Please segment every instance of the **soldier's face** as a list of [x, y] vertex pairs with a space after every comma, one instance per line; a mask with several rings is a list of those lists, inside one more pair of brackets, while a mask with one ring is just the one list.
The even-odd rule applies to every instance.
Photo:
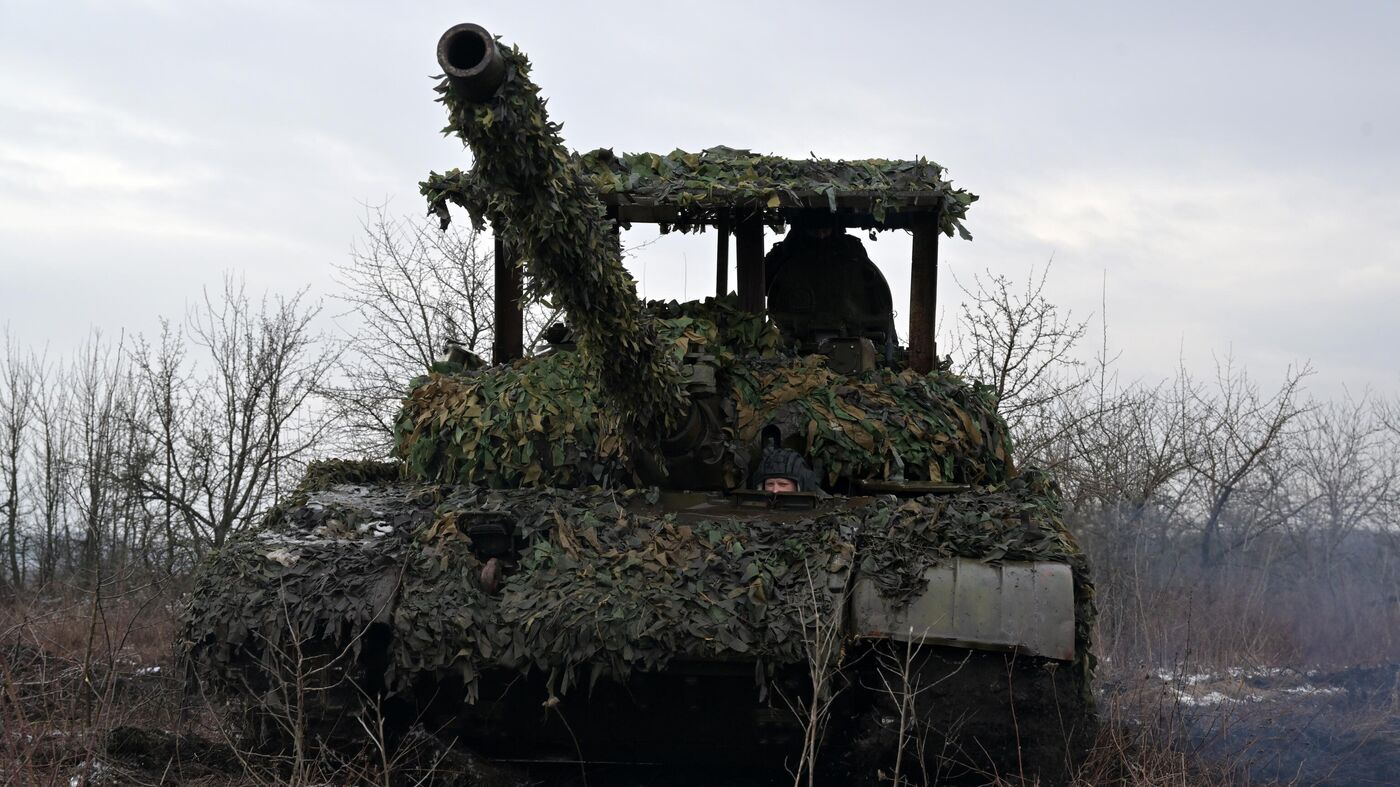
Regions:
[[763, 491], [771, 493], [785, 493], [798, 491], [796, 482], [789, 478], [775, 477], [764, 480]]

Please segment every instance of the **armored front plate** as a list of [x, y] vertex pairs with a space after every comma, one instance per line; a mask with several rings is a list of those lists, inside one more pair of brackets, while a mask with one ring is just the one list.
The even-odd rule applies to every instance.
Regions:
[[905, 606], [883, 597], [872, 579], [860, 577], [855, 584], [850, 613], [853, 632], [860, 636], [992, 650], [1013, 650], [1061, 660], [1073, 660], [1075, 615], [1071, 569], [1067, 564], [1044, 562], [1009, 562], [993, 565], [958, 557], [926, 570], [927, 590]]

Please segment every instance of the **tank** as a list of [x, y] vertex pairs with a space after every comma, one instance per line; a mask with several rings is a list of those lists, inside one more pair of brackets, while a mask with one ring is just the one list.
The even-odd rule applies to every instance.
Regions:
[[[992, 391], [939, 365], [921, 371], [895, 335], [889, 290], [857, 240], [824, 216], [883, 230], [919, 221], [919, 199], [935, 199], [938, 230], [957, 231], [971, 195], [950, 189], [928, 162], [790, 162], [726, 148], [658, 157], [568, 152], [530, 76], [528, 59], [475, 25], [454, 26], [437, 45], [449, 129], [471, 148], [473, 169], [431, 175], [421, 189], [445, 222], [455, 205], [485, 225], [567, 317], [542, 353], [472, 370], [448, 356], [410, 384], [396, 427], [396, 456], [389, 462], [315, 462], [296, 491], [199, 566], [178, 642], [199, 691], [242, 703], [259, 737], [337, 740], [420, 723], [486, 756], [506, 760], [765, 764], [873, 779], [876, 771], [955, 778], [986, 773], [1062, 782], [1091, 729], [1093, 590], [1086, 559], [1062, 520], [1059, 491], [1047, 474], [1018, 466]], [[740, 257], [740, 292], [688, 303], [642, 303], [621, 261], [618, 227], [649, 214], [679, 230], [786, 221], [793, 229], [756, 274]], [[825, 179], [811, 194], [775, 179], [815, 172]], [[646, 191], [649, 172], [681, 186]], [[752, 287], [762, 285], [769, 309], [753, 308]]]

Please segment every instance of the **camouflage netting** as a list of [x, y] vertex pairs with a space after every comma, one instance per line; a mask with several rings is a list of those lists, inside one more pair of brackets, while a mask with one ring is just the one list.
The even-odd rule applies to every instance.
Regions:
[[[669, 347], [675, 362], [691, 351], [711, 354], [718, 368], [718, 388], [729, 400], [726, 434], [736, 456], [747, 456], [765, 425], [774, 424], [831, 484], [839, 477], [938, 481], [981, 484], [1001, 482], [1014, 474], [1007, 429], [996, 413], [992, 390], [942, 370], [928, 374], [882, 369], [850, 377], [832, 371], [819, 358], [784, 355], [776, 327], [740, 310], [730, 298], [683, 304], [653, 304], [663, 345]], [[398, 422], [398, 450], [415, 478], [503, 487], [533, 486], [628, 485], [626, 442], [590, 371], [573, 352], [560, 353], [472, 373], [428, 375], [412, 388]], [[730, 486], [743, 484], [747, 468], [735, 467]]]
[[[1082, 554], [1061, 525], [1056, 491], [1037, 473], [1007, 483], [958, 494], [908, 500], [880, 497], [855, 507], [837, 505], [783, 521], [726, 518], [683, 524], [655, 502], [655, 492], [620, 492], [349, 485], [305, 492], [305, 503], [273, 517], [262, 530], [237, 537], [199, 570], [179, 643], [213, 687], [240, 689], [258, 669], [278, 673], [295, 643], [315, 642], [354, 655], [369, 624], [377, 621], [392, 629], [385, 680], [390, 690], [406, 690], [418, 677], [461, 679], [472, 694], [487, 669], [541, 670], [558, 693], [603, 677], [624, 678], [634, 670], [659, 670], [675, 658], [752, 659], [769, 668], [805, 660], [804, 630], [830, 616], [835, 600], [827, 578], [855, 562], [891, 598], [907, 599], [922, 589], [922, 570], [948, 557], [1069, 562], [1076, 576], [1080, 665], [1090, 669], [1087, 643], [1094, 605]], [[480, 561], [461, 525], [486, 510], [514, 521], [524, 540], [520, 565], [495, 596], [479, 590]]]
[[513, 366], [495, 367], [476, 374], [431, 374], [412, 387], [397, 422], [397, 448], [416, 478], [497, 487], [536, 486], [570, 487], [606, 483], [620, 473], [624, 460], [617, 414], [605, 407], [594, 386], [581, 384], [595, 376], [575, 352], [562, 352]]
[[[971, 239], [963, 223], [969, 207], [979, 197], [944, 180], [944, 168], [925, 159], [907, 160], [867, 159], [863, 160], [791, 159], [717, 146], [694, 153], [678, 150], [665, 155], [653, 153], [614, 154], [610, 149], [600, 149], [574, 157], [586, 180], [605, 201], [625, 205], [631, 203], [662, 205], [676, 209], [675, 229], [685, 231], [712, 222], [721, 215], [757, 216], [764, 224], [783, 225], [793, 209], [827, 209], [834, 214], [842, 210], [868, 218], [852, 223], [873, 228], [883, 227], [890, 213], [915, 210], [937, 214], [941, 232]], [[481, 198], [475, 196], [484, 185], [470, 173], [452, 170], [443, 174], [433, 173], [421, 185], [433, 210], [443, 217], [448, 202], [467, 205]]]
[[431, 208], [447, 225], [449, 201], [467, 209], [477, 226], [487, 223], [529, 263], [532, 284], [568, 313], [583, 355], [611, 396], [624, 428], [648, 445], [684, 418], [688, 404], [676, 368], [658, 338], [655, 325], [643, 317], [632, 279], [620, 262], [620, 248], [599, 197], [559, 139], [559, 126], [549, 120], [538, 88], [529, 80], [530, 62], [518, 49], [499, 47], [505, 62], [504, 80], [491, 97], [478, 102], [469, 101], [445, 78], [437, 89], [450, 117], [446, 132], [459, 136], [471, 149], [475, 162], [470, 174], [449, 173], [457, 184], [464, 178], [472, 188], [444, 191], [436, 174], [420, 186]]
[[678, 149], [669, 154], [637, 153], [617, 155], [607, 148], [580, 155], [580, 164], [598, 191], [624, 204], [630, 201], [676, 206], [686, 218], [679, 227], [711, 220], [717, 212], [742, 209], [745, 214], [758, 210], [767, 224], [782, 224], [785, 209], [822, 204], [835, 214], [839, 203], [855, 202], [878, 224], [884, 222], [887, 212], [914, 208], [938, 211], [940, 229], [946, 234], [971, 239], [962, 222], [976, 195], [952, 186], [944, 177], [944, 168], [926, 159], [906, 160], [868, 159], [863, 160], [791, 159], [719, 146], [692, 153]]
[[[342, 642], [352, 654], [365, 638], [360, 634], [376, 620], [393, 628], [386, 682], [400, 691], [421, 675], [458, 676], [471, 690], [487, 668], [541, 669], [560, 693], [586, 678], [625, 677], [632, 669], [659, 670], [672, 658], [739, 656], [777, 665], [804, 659], [803, 627], [831, 617], [833, 597], [825, 578], [834, 558], [851, 555], [838, 526], [860, 521], [850, 512], [819, 513], [789, 525], [756, 527], [733, 518], [686, 526], [633, 491], [619, 493], [392, 486], [374, 488], [334, 487], [256, 531], [234, 540], [200, 568], [180, 643], [213, 684], [237, 689], [251, 665], [276, 673], [294, 641]], [[480, 591], [477, 578], [482, 566], [458, 520], [480, 511], [502, 512], [515, 522], [526, 543], [519, 569], [495, 596]]]
[[366, 460], [337, 460], [310, 461], [301, 481], [290, 497], [300, 506], [308, 493], [329, 489], [333, 486], [345, 484], [385, 484], [404, 480], [404, 467], [401, 463]]

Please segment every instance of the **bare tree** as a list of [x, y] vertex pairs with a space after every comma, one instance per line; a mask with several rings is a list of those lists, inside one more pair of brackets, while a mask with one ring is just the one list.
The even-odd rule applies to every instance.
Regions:
[[954, 345], [961, 356], [960, 373], [994, 387], [998, 400], [998, 408], [1017, 440], [1023, 457], [1040, 455], [1059, 436], [1066, 424], [1065, 411], [1053, 415], [1049, 412], [1089, 385], [1092, 376], [1073, 352], [1087, 330], [1088, 320], [1076, 320], [1071, 312], [1063, 312], [1045, 296], [1045, 286], [1050, 269], [1049, 263], [1037, 273], [1033, 267], [1023, 287], [1002, 275], [988, 272], [974, 276], [971, 287], [960, 284], [966, 296]]
[[1105, 389], [1098, 386], [1086, 393], [1089, 402], [1074, 401], [1054, 412], [1066, 413], [1065, 421], [1044, 431], [1059, 435], [1047, 452], [1057, 457], [1053, 467], [1065, 491], [1072, 519], [1097, 540], [1100, 549], [1119, 557], [1161, 550], [1177, 533], [1184, 505], [1188, 471], [1184, 428], [1185, 409], [1173, 395], [1175, 388], [1165, 382], [1153, 386], [1137, 385]]
[[1390, 439], [1380, 411], [1368, 391], [1357, 398], [1349, 396], [1314, 406], [1301, 417], [1301, 426], [1288, 462], [1291, 478], [1273, 504], [1284, 511], [1299, 513], [1286, 519], [1286, 531], [1296, 550], [1313, 575], [1332, 581], [1340, 547], [1360, 529], [1383, 529], [1390, 523], [1388, 507], [1400, 489], [1400, 457]]
[[109, 535], [115, 531], [115, 520], [120, 507], [120, 487], [112, 481], [117, 477], [123, 420], [123, 408], [130, 393], [125, 387], [124, 360], [121, 345], [114, 347], [95, 330], [73, 360], [68, 380], [72, 393], [68, 427], [74, 446], [74, 462], [78, 475], [70, 491], [75, 511], [83, 529], [80, 569], [83, 581], [94, 587], [100, 584], [100, 574]]
[[[158, 510], [151, 511], [152, 521], [160, 524], [164, 546], [164, 567], [167, 572], [174, 571], [180, 544], [185, 540], [175, 525], [183, 514], [174, 501], [189, 499], [193, 492], [190, 478], [177, 475], [176, 451], [182, 444], [183, 420], [198, 400], [193, 394], [194, 384], [187, 366], [187, 352], [183, 334], [162, 318], [158, 345], [153, 347], [144, 337], [138, 337], [132, 355], [138, 378], [142, 404], [137, 425], [147, 439], [148, 472], [159, 478], [161, 491], [153, 497]], [[137, 486], [144, 486], [138, 477]]]
[[8, 579], [0, 566], [0, 595], [6, 595], [24, 584], [19, 530], [21, 498], [21, 462], [25, 452], [29, 423], [35, 402], [33, 364], [21, 351], [7, 329], [4, 335], [5, 353], [0, 370], [0, 482], [3, 486], [3, 497], [0, 502], [4, 517], [4, 538], [5, 556], [8, 566]]
[[288, 298], [250, 299], [243, 284], [227, 279], [217, 299], [206, 292], [203, 302], [187, 316], [188, 341], [203, 351], [199, 360], [186, 367], [184, 342], [167, 329], [157, 350], [142, 342], [135, 353], [143, 400], [152, 418], [144, 419], [148, 458], [132, 478], [146, 499], [168, 507], [180, 518], [195, 554], [220, 545], [276, 499], [288, 473], [311, 455], [326, 434], [330, 419], [313, 409], [312, 400], [337, 356], [337, 347], [316, 333], [312, 325], [321, 307], [305, 303], [305, 291]]
[[[1300, 402], [1301, 384], [1312, 371], [1307, 366], [1289, 369], [1279, 390], [1267, 395], [1228, 355], [1218, 362], [1213, 387], [1199, 386], [1184, 368], [1179, 373], [1178, 394], [1183, 413], [1178, 422], [1198, 509], [1201, 565], [1215, 565], [1223, 552], [1241, 545], [1246, 538], [1281, 525], [1290, 513], [1271, 511], [1259, 505], [1260, 498], [1278, 490], [1278, 474], [1265, 471], [1269, 459], [1284, 447], [1284, 441], [1298, 429], [1298, 419], [1308, 408]], [[1233, 544], [1222, 539], [1223, 525], [1228, 522], [1236, 533]]]
[[[481, 247], [489, 242], [468, 225], [440, 229], [437, 222], [426, 218], [398, 219], [381, 207], [370, 208], [362, 224], [365, 240], [337, 270], [343, 291], [336, 296], [348, 309], [341, 316], [350, 344], [326, 393], [347, 432], [345, 449], [369, 455], [385, 455], [392, 445], [394, 420], [409, 381], [427, 372], [450, 341], [483, 358], [488, 358], [494, 341], [494, 254]], [[524, 315], [524, 345], [527, 353], [535, 349], [545, 328], [555, 320], [560, 312], [526, 283]]]
[[364, 243], [353, 250], [349, 262], [336, 267], [343, 290], [335, 297], [348, 307], [343, 316], [351, 342], [337, 370], [337, 383], [329, 392], [344, 426], [354, 431], [354, 447], [370, 452], [386, 453], [391, 439], [394, 418], [408, 381], [426, 372], [450, 339], [481, 355], [489, 351], [493, 338], [492, 300], [493, 256], [481, 250], [481, 238], [469, 226], [461, 230], [456, 223], [441, 232], [435, 222], [396, 219], [378, 206], [370, 209], [363, 223]]
[[36, 432], [31, 455], [31, 492], [40, 530], [37, 585], [44, 588], [59, 575], [61, 551], [63, 572], [69, 573], [73, 570], [67, 501], [72, 484], [73, 461], [70, 455], [69, 432], [67, 419], [70, 400], [67, 378], [60, 369], [55, 369], [44, 359], [35, 364], [37, 399], [34, 424]]

